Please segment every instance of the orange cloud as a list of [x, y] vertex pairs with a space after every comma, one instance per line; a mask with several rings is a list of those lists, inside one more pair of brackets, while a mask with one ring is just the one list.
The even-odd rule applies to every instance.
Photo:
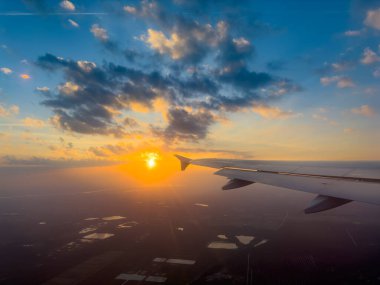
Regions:
[[26, 74], [20, 74], [20, 78], [21, 78], [26, 80], [31, 78], [30, 75]]
[[37, 128], [41, 128], [45, 126], [45, 122], [39, 119], [31, 118], [32, 117], [27, 117], [23, 119], [23, 122], [24, 126], [28, 127]]
[[253, 107], [253, 111], [263, 117], [269, 119], [285, 119], [298, 116], [301, 114], [297, 114], [291, 111], [284, 111], [277, 107], [272, 107], [267, 105], [261, 104], [262, 105], [257, 105]]
[[350, 111], [355, 114], [364, 116], [369, 117], [371, 117], [375, 115], [376, 113], [374, 109], [368, 105], [363, 105], [357, 108], [354, 108]]
[[5, 106], [1, 104], [0, 105], [0, 117], [8, 117], [13, 115], [17, 115], [19, 112], [19, 107], [17, 105], [13, 105], [8, 108]]

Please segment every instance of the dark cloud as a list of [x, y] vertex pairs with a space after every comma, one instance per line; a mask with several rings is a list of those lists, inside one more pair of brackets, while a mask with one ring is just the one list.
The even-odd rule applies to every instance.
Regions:
[[252, 153], [243, 151], [237, 151], [225, 149], [202, 148], [186, 148], [180, 147], [172, 150], [173, 152], [190, 153], [212, 153], [216, 154], [227, 155], [230, 157], [232, 156], [238, 158], [242, 158], [249, 159], [254, 158], [254, 154], [253, 156]]
[[170, 109], [168, 113], [168, 126], [163, 130], [157, 129], [153, 129], [156, 133], [171, 141], [176, 140], [197, 141], [205, 138], [208, 132], [209, 126], [213, 124], [215, 120], [214, 116], [209, 111], [190, 112], [184, 109], [178, 108]]
[[268, 62], [266, 65], [267, 69], [271, 71], [277, 71], [282, 70], [284, 69], [286, 64], [285, 61], [281, 60], [275, 60]]
[[124, 155], [128, 153], [132, 148], [126, 145], [122, 144], [117, 145], [113, 145], [109, 144], [110, 145], [106, 145], [97, 147], [90, 147], [89, 150], [90, 152], [99, 157], [108, 157], [116, 155]]
[[65, 84], [60, 85], [56, 93], [46, 98], [41, 104], [52, 108], [55, 115], [53, 119], [56, 124], [62, 129], [87, 134], [112, 134], [116, 136], [122, 136], [126, 134], [124, 130], [125, 126], [115, 122], [115, 118], [120, 110], [127, 109], [130, 102], [137, 102], [147, 106], [151, 106], [153, 100], [159, 96], [159, 91], [169, 93], [168, 88], [173, 84], [170, 80], [163, 78], [158, 72], [147, 73], [112, 64], [105, 65], [101, 68], [92, 63], [77, 62], [56, 57], [50, 54], [38, 58], [36, 64], [42, 68], [53, 71], [58, 70], [62, 70], [65, 78], [67, 80]]
[[[57, 87], [56, 92], [47, 93], [41, 104], [49, 107], [53, 110], [54, 116], [52, 120], [55, 125], [64, 130], [86, 134], [113, 135], [117, 137], [127, 136], [129, 128], [136, 126], [131, 119], [120, 123], [117, 119], [121, 111], [129, 109], [131, 103], [136, 102], [149, 108], [153, 108], [153, 101], [158, 98], [164, 98], [173, 109], [167, 114], [171, 125], [164, 131], [168, 138], [201, 139], [206, 136], [208, 127], [213, 123], [212, 117], [202, 113], [194, 117], [195, 121], [200, 119], [204, 126], [192, 135], [186, 135], [176, 124], [174, 118], [180, 113], [184, 114], [186, 118], [194, 115], [175, 109], [176, 106], [189, 107], [199, 110], [221, 110], [234, 111], [251, 106], [258, 100], [266, 100], [269, 95], [257, 93], [258, 88], [269, 85], [275, 90], [281, 81], [266, 73], [257, 73], [241, 66], [218, 74], [210, 72], [211, 77], [207, 77], [207, 72], [195, 72], [187, 75], [179, 74], [169, 74], [165, 76], [156, 71], [147, 72], [105, 62], [100, 68], [93, 63], [82, 61], [76, 61], [60, 58], [50, 54], [47, 54], [38, 58], [36, 63], [39, 67], [51, 71], [61, 71], [66, 81]], [[232, 90], [228, 94], [224, 92], [225, 88]], [[208, 117], [207, 123], [203, 120]]]
[[115, 164], [115, 162], [104, 160], [83, 160], [61, 159], [52, 159], [41, 157], [34, 156], [29, 158], [20, 158], [13, 156], [7, 155], [1, 157], [0, 160], [3, 165], [10, 166], [23, 166], [30, 167], [34, 166], [43, 167], [85, 167], [92, 166], [90, 167], [98, 166]]
[[244, 67], [236, 70], [226, 71], [228, 72], [223, 72], [218, 76], [220, 81], [233, 85], [234, 87], [243, 91], [253, 91], [258, 88], [265, 86], [275, 81], [273, 77], [269, 73], [250, 71]]
[[123, 121], [124, 125], [129, 127], [134, 128], [139, 126], [138, 122], [135, 119], [127, 117], [123, 119]]
[[47, 1], [45, 0], [23, 0], [27, 7], [37, 11], [41, 13], [45, 13], [49, 11], [49, 7], [47, 5]]
[[129, 62], [134, 63], [139, 59], [140, 59], [144, 56], [141, 53], [131, 49], [126, 49], [123, 51], [122, 52], [124, 56]]
[[172, 76], [163, 76], [158, 72], [145, 73], [141, 71], [113, 64], [109, 64], [99, 67], [92, 63], [68, 60], [57, 57], [49, 54], [38, 58], [36, 64], [42, 68], [52, 71], [62, 70], [66, 83], [60, 85], [57, 92], [48, 96], [41, 104], [52, 108], [54, 113], [53, 122], [62, 129], [85, 134], [96, 134], [121, 136], [126, 135], [125, 126], [136, 126], [131, 119], [120, 124], [115, 121], [119, 111], [129, 108], [130, 103], [136, 102], [151, 108], [153, 100], [159, 97], [163, 97], [174, 105], [186, 105], [189, 98], [207, 94], [217, 96], [218, 88], [212, 80], [194, 75], [184, 80], [177, 79]]

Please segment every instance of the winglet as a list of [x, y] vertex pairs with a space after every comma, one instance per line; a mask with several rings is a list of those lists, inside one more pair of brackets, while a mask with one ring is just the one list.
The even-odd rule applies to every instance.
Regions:
[[176, 157], [180, 160], [181, 166], [181, 170], [184, 171], [188, 166], [191, 162], [191, 159], [175, 154], [175, 158]]

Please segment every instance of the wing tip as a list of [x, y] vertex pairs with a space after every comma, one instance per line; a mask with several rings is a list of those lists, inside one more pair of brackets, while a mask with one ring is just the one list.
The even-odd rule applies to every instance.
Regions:
[[188, 166], [191, 162], [192, 160], [189, 158], [179, 155], [175, 154], [174, 156], [178, 159], [180, 160], [181, 166], [181, 170], [184, 171]]

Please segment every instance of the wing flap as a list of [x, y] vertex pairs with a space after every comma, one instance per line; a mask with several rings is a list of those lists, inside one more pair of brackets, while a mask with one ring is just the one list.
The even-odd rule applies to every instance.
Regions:
[[305, 214], [315, 213], [335, 208], [353, 201], [350, 200], [338, 198], [327, 196], [321, 195], [319, 195], [313, 199], [310, 204], [309, 207], [304, 210]]
[[231, 179], [221, 188], [224, 190], [230, 190], [234, 189], [239, 188], [253, 184], [254, 182], [238, 179]]

